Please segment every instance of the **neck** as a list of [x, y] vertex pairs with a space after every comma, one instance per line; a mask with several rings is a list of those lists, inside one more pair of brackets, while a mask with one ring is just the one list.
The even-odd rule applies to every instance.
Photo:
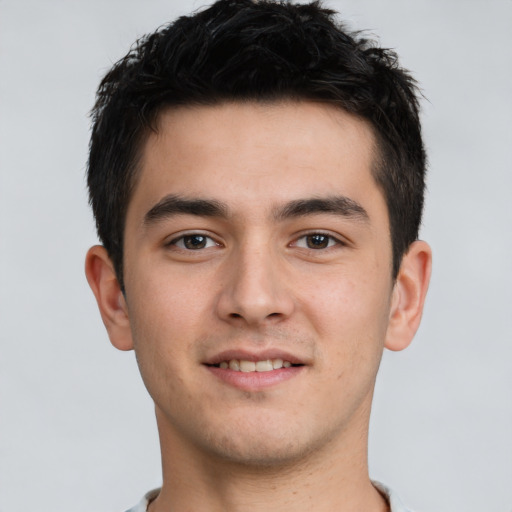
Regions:
[[386, 500], [372, 485], [368, 475], [367, 456], [367, 420], [360, 429], [353, 429], [340, 439], [333, 440], [320, 449], [308, 454], [304, 454], [300, 459], [272, 465], [251, 465], [224, 459], [191, 445], [171, 428], [157, 410], [157, 417], [162, 451], [163, 485], [160, 494], [150, 505], [149, 512], [181, 512], [192, 510], [199, 512], [278, 512], [285, 511], [304, 512], [314, 510], [318, 512], [385, 512], [389, 510]]

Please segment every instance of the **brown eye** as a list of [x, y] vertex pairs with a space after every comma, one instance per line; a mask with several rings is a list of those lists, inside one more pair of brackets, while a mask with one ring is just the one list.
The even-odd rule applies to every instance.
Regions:
[[181, 249], [195, 251], [212, 247], [219, 246], [211, 237], [206, 236], [202, 234], [191, 234], [189, 235], [185, 235], [175, 239], [170, 242], [169, 246], [175, 246]]
[[191, 235], [183, 237], [183, 243], [186, 248], [192, 250], [201, 249], [205, 247], [207, 242], [207, 237], [200, 235]]
[[304, 235], [297, 239], [292, 245], [300, 248], [314, 250], [318, 250], [327, 249], [336, 246], [342, 246], [345, 244], [343, 242], [331, 235], [319, 232]]
[[306, 244], [308, 248], [313, 249], [323, 249], [328, 247], [331, 237], [321, 234], [315, 234], [311, 235], [305, 236], [306, 240]]

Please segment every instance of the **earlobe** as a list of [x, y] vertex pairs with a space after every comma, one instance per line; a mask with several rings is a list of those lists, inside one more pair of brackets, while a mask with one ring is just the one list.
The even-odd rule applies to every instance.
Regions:
[[85, 267], [85, 271], [88, 282], [95, 296], [103, 322], [107, 330], [111, 343], [120, 350], [129, 350], [133, 349], [133, 345], [130, 324], [126, 302], [122, 292], [112, 263], [105, 248], [97, 245], [90, 248], [86, 256]]
[[423, 241], [415, 241], [410, 247], [408, 251], [403, 257], [399, 273], [396, 280], [393, 291], [389, 323], [384, 347], [394, 351], [403, 350], [410, 344], [419, 326], [430, 279], [432, 260], [432, 254], [429, 245]]

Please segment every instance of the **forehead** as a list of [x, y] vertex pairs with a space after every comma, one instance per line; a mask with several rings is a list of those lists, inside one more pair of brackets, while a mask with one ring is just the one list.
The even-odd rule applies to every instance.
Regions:
[[140, 173], [128, 212], [138, 210], [140, 216], [144, 209], [155, 204], [167, 194], [198, 198], [215, 198], [241, 211], [271, 208], [283, 202], [307, 196], [345, 195], [357, 201], [362, 199], [354, 196], [369, 194], [380, 195], [371, 173], [375, 151], [375, 143], [371, 127], [367, 122], [331, 105], [310, 102], [248, 103], [227, 103], [213, 106], [183, 107], [166, 110], [159, 117], [156, 131], [150, 134], [143, 148], [140, 163]]

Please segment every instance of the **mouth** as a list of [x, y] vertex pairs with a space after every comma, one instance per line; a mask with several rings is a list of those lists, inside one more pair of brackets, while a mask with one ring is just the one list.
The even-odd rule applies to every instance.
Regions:
[[258, 354], [242, 351], [226, 351], [203, 363], [206, 368], [218, 379], [228, 385], [246, 391], [258, 391], [278, 385], [290, 379], [297, 377], [308, 366], [305, 362], [290, 354], [275, 350], [269, 350]]
[[301, 364], [295, 364], [287, 360], [279, 358], [269, 359], [254, 361], [243, 359], [236, 359], [224, 360], [216, 364], [208, 365], [214, 367], [227, 370], [228, 369], [234, 371], [246, 373], [255, 372], [268, 372], [285, 368], [304, 366]]

